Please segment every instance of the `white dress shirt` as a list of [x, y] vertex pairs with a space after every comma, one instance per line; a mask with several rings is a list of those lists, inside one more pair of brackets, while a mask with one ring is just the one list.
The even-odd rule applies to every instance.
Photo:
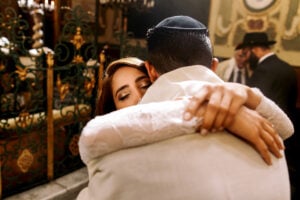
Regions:
[[[182, 128], [175, 126], [182, 123], [182, 112], [175, 111], [177, 106], [181, 110], [185, 105], [184, 100], [178, 101], [173, 104], [168, 100], [187, 95], [188, 91], [192, 94], [197, 91], [197, 87], [193, 87], [194, 81], [180, 82], [191, 79], [220, 82], [219, 78], [206, 68], [199, 66], [192, 66], [179, 69], [161, 76], [148, 90], [141, 103], [157, 102], [148, 105], [147, 109], [143, 110], [145, 105], [140, 105], [127, 108], [114, 112], [102, 117], [97, 117], [89, 122], [83, 130], [79, 143], [80, 153], [88, 168], [89, 176], [89, 186], [80, 193], [77, 199], [113, 199], [122, 199], [126, 200], [139, 199], [147, 200], [158, 199], [168, 200], [195, 199], [276, 199], [280, 200], [289, 199], [290, 190], [286, 163], [284, 158], [280, 159], [272, 158], [273, 166], [267, 166], [256, 151], [248, 144], [232, 135], [225, 132], [210, 134], [204, 137], [194, 133], [193, 129], [197, 122], [193, 121]], [[119, 149], [115, 149], [99, 154], [103, 146], [116, 145]], [[183, 132], [182, 136], [169, 139], [171, 134]], [[172, 122], [168, 121], [167, 112], [174, 112], [170, 118]], [[141, 139], [145, 134], [152, 140]], [[265, 114], [276, 118], [279, 115]], [[279, 128], [286, 121], [280, 121]], [[155, 110], [151, 115], [151, 105]], [[147, 141], [145, 146], [139, 141]], [[101, 136], [103, 129], [108, 130]], [[265, 100], [261, 103], [269, 103], [269, 100]], [[281, 120], [285, 119], [286, 115], [282, 115]], [[291, 126], [287, 131], [294, 131]], [[157, 105], [163, 100], [161, 107]], [[293, 133], [289, 132], [283, 134], [290, 135]], [[108, 152], [124, 149], [113, 153]], [[290, 121], [285, 126], [290, 127]], [[160, 143], [157, 137], [162, 137]], [[164, 110], [170, 106], [169, 111]], [[275, 113], [278, 109], [272, 109]], [[286, 128], [280, 131], [286, 132]], [[272, 107], [277, 105], [271, 103]], [[168, 123], [176, 125], [169, 126]], [[135, 148], [123, 149], [129, 147]]]
[[238, 72], [240, 70], [242, 74], [241, 78], [241, 82], [242, 84], [246, 84], [248, 73], [246, 69], [247, 68], [238, 68], [237, 64], [234, 58], [230, 58], [230, 59], [223, 61], [219, 63], [216, 69], [216, 73], [223, 81], [230, 82], [237, 82]]

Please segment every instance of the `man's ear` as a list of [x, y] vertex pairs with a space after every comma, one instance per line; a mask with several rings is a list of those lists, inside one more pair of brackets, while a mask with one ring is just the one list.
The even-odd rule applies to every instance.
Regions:
[[145, 61], [145, 66], [147, 70], [147, 72], [150, 78], [151, 82], [153, 82], [159, 77], [159, 73], [157, 72], [155, 68], [149, 61]]
[[215, 72], [219, 63], [218, 59], [217, 58], [213, 58], [212, 61], [211, 67], [210, 67], [212, 71], [214, 71]]

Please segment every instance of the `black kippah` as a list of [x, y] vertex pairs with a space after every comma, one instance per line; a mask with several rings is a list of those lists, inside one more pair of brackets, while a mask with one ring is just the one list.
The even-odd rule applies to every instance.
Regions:
[[165, 19], [155, 26], [155, 27], [148, 29], [147, 34], [146, 36], [148, 40], [155, 35], [161, 35], [159, 36], [166, 35], [175, 34], [178, 32], [199, 32], [197, 33], [208, 35], [208, 32], [206, 26], [200, 22], [188, 16], [174, 16]]
[[207, 30], [205, 25], [198, 21], [188, 16], [174, 16], [165, 19], [155, 26], [155, 28], [162, 28], [178, 30], [190, 30], [201, 31], [205, 31]]

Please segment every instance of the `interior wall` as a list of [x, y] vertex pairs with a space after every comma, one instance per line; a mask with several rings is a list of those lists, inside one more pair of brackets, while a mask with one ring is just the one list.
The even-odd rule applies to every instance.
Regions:
[[155, 0], [155, 7], [145, 12], [138, 12], [134, 10], [129, 10], [128, 15], [128, 31], [133, 32], [136, 38], [145, 38], [145, 36], [147, 29], [155, 25], [162, 20], [167, 17], [175, 15], [187, 15], [197, 19], [203, 23], [203, 24], [208, 25], [208, 19], [210, 7], [210, 0], [183, 0], [185, 1], [179, 0]]
[[252, 32], [266, 32], [270, 40], [275, 40], [277, 44], [274, 44], [273, 49], [279, 57], [294, 66], [299, 66], [299, 52], [300, 34], [299, 30], [300, 24], [300, 0], [270, 1], [256, 1], [234, 0], [215, 0], [211, 2], [209, 21], [210, 38], [214, 46], [214, 52], [216, 56], [223, 57], [230, 57], [236, 45], [242, 41], [245, 33]]

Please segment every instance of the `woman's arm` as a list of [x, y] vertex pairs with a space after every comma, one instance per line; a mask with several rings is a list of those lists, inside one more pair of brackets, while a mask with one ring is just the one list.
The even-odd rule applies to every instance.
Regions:
[[278, 105], [277, 105], [271, 100], [264, 96], [259, 89], [253, 88], [252, 91], [258, 95], [261, 95], [261, 99], [260, 103], [256, 106], [255, 110], [265, 118], [271, 123], [273, 124], [275, 129], [279, 134], [282, 138], [284, 140], [288, 138], [293, 135], [294, 131], [294, 128], [292, 122], [284, 112], [284, 111], [280, 109]]
[[186, 121], [182, 119], [183, 112], [187, 102], [184, 100], [177, 101], [169, 101], [145, 104], [128, 107], [102, 116], [97, 116], [86, 124], [82, 131], [79, 141], [79, 149], [82, 160], [86, 163], [90, 160], [121, 149], [147, 144], [185, 134], [195, 133], [195, 130], [198, 123], [196, 119], [190, 121]]
[[261, 93], [259, 89], [246, 86], [241, 84], [224, 82], [221, 84], [203, 84], [203, 82], [197, 81], [186, 81], [186, 84], [181, 84], [187, 95], [195, 96], [191, 100], [186, 109], [189, 117], [185, 118], [188, 120], [195, 116], [199, 116], [199, 111], [202, 105], [207, 103], [207, 109], [201, 113], [204, 119], [203, 122], [203, 128], [209, 130], [212, 128], [226, 127], [231, 123], [241, 107], [244, 105], [249, 108], [258, 112], [262, 116], [266, 118], [272, 125], [273, 123], [275, 129], [283, 139], [290, 137], [294, 132], [293, 124], [287, 116], [276, 104]]
[[[186, 104], [186, 100], [179, 100], [175, 101], [169, 101], [139, 105], [126, 108], [101, 116], [99, 116], [87, 123], [82, 132], [79, 142], [79, 150], [83, 162], [87, 164], [89, 161], [112, 152], [127, 148], [148, 144], [185, 134], [192, 134], [202, 123], [202, 119], [194, 118], [189, 121], [183, 120], [182, 115]], [[251, 144], [262, 156], [266, 163], [270, 164], [270, 157], [269, 152], [272, 152], [275, 156], [280, 157], [279, 150], [274, 142], [272, 142], [272, 138], [276, 139], [276, 134], [272, 127], [268, 127], [268, 122], [259, 115], [252, 115], [239, 115], [229, 130], [233, 132], [238, 132], [238, 136], [243, 138]], [[251, 123], [249, 130], [249, 123], [251, 119], [254, 123]], [[247, 117], [247, 121], [244, 121], [245, 117]]]
[[[180, 135], [194, 133], [196, 129], [202, 122], [197, 116], [190, 121], [182, 120], [183, 113], [186, 105], [186, 100], [178, 100], [176, 101], [170, 101], [146, 104], [139, 105], [126, 108], [111, 113], [106, 115], [97, 117], [90, 121], [83, 129], [79, 142], [79, 148], [82, 159], [86, 164], [90, 160], [121, 149], [147, 144], [166, 139]], [[273, 128], [266, 128], [267, 120], [257, 119], [263, 117], [248, 114], [248, 117], [255, 121], [262, 121], [256, 124], [256, 128], [248, 131], [244, 128], [240, 135], [254, 146], [264, 158], [269, 157], [268, 152], [262, 150], [264, 146], [270, 147], [271, 152], [276, 155], [279, 150], [269, 138], [274, 138], [275, 142], [278, 139], [274, 133]], [[241, 123], [237, 123], [238, 126], [234, 126], [234, 128], [239, 127]], [[242, 129], [237, 128], [237, 132]], [[262, 131], [264, 135], [261, 134]]]

